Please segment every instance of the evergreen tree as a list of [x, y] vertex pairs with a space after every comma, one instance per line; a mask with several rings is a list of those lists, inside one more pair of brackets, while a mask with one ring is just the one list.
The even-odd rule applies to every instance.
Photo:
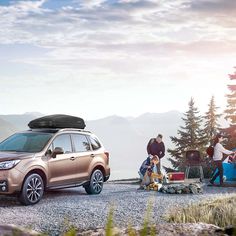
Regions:
[[184, 163], [186, 160], [185, 154], [187, 150], [199, 150], [202, 154], [205, 147], [205, 143], [206, 141], [203, 128], [201, 130], [202, 119], [197, 108], [195, 106], [194, 100], [192, 97], [191, 99], [188, 105], [189, 105], [189, 110], [185, 113], [183, 118], [182, 119], [184, 122], [184, 126], [181, 126], [177, 133], [179, 137], [170, 137], [172, 142], [175, 144], [176, 148], [174, 149], [169, 149], [167, 150], [170, 155], [173, 158], [168, 158], [168, 159], [171, 163], [174, 169], [169, 168], [165, 167], [165, 169], [167, 172], [175, 170], [179, 171], [183, 171], [185, 170]]
[[207, 112], [206, 112], [204, 117], [203, 117], [205, 120], [204, 131], [206, 139], [206, 144], [208, 144], [216, 134], [219, 128], [218, 119], [222, 116], [219, 114], [217, 114], [217, 111], [218, 107], [216, 107], [215, 102], [214, 96], [212, 96], [212, 97], [208, 106], [209, 106], [209, 108]]
[[[236, 125], [236, 86], [235, 84], [231, 84], [227, 86], [229, 87], [230, 93], [226, 95], [227, 99], [227, 104], [228, 102], [227, 109], [225, 111], [226, 115], [226, 119], [230, 121], [231, 123], [231, 125]], [[235, 80], [236, 83], [236, 72], [235, 70], [234, 74], [229, 74], [230, 80]]]
[[[229, 142], [228, 140], [226, 147], [227, 149], [231, 149], [236, 147], [236, 84], [233, 84], [233, 83], [227, 86], [229, 87], [230, 93], [226, 95], [227, 99], [227, 109], [225, 110], [226, 118], [226, 119], [230, 121], [230, 127], [226, 129], [222, 129], [230, 136]], [[236, 83], [236, 72], [235, 70], [234, 74], [229, 74], [229, 76], [230, 80], [234, 80]], [[236, 70], [236, 67], [235, 68]]]
[[[220, 114], [217, 114], [217, 111], [218, 107], [216, 107], [215, 102], [214, 96], [213, 95], [208, 106], [209, 108], [204, 117], [203, 117], [205, 120], [204, 131], [206, 139], [206, 145], [205, 150], [206, 150], [208, 145], [213, 143], [213, 140], [215, 136], [218, 132], [219, 131], [219, 127], [218, 120], [221, 116]], [[212, 174], [212, 160], [208, 158], [205, 158], [205, 162], [206, 164], [203, 169], [204, 171], [204, 176], [208, 178], [210, 178]], [[207, 154], [203, 153], [203, 157], [207, 157]]]

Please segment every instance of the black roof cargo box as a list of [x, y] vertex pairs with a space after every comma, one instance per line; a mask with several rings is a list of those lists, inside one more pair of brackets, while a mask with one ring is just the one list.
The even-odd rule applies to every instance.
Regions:
[[76, 117], [67, 115], [59, 114], [55, 114], [57, 115], [52, 115], [46, 116], [39, 118], [33, 120], [29, 122], [28, 126], [32, 129], [49, 128], [71, 128], [84, 129], [86, 125], [83, 119], [79, 117]]

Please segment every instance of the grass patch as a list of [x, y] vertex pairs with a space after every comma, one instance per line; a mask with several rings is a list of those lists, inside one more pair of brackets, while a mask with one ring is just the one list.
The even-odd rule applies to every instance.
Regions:
[[[152, 216], [151, 218], [152, 213], [153, 203], [151, 200], [148, 203], [147, 208], [144, 219], [142, 227], [139, 231], [133, 228], [131, 224], [129, 224], [127, 230], [127, 234], [130, 236], [155, 236], [156, 234], [156, 228], [155, 224], [151, 222]], [[109, 211], [107, 219], [107, 221], [105, 229], [105, 236], [111, 236], [118, 235], [115, 233], [114, 226], [114, 206], [112, 206]]]
[[232, 194], [225, 197], [219, 197], [219, 198], [206, 201], [196, 204], [192, 204], [184, 208], [176, 208], [169, 214], [164, 217], [167, 222], [174, 223], [196, 223], [201, 222], [215, 225], [223, 228], [230, 225], [236, 226], [236, 194]]
[[105, 231], [105, 235], [108, 236], [112, 236], [113, 234], [113, 213], [114, 211], [113, 206], [112, 209], [111, 207], [108, 215], [106, 227]]

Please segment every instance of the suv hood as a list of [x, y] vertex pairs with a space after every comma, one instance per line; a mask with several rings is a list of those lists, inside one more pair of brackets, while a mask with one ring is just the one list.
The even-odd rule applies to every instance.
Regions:
[[20, 160], [30, 158], [34, 156], [34, 154], [30, 153], [24, 153], [20, 152], [22, 153], [12, 152], [0, 152], [0, 162], [4, 161], [13, 160], [22, 159]]

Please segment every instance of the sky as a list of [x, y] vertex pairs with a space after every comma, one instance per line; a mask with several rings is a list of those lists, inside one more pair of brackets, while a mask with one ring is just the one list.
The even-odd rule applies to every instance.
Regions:
[[27, 112], [39, 112], [45, 114], [51, 114], [60, 113], [80, 116], [86, 119], [95, 119], [111, 115], [130, 116], [137, 116], [147, 112], [160, 113], [172, 110], [184, 111], [188, 110], [188, 103], [192, 96], [200, 111], [204, 113], [207, 109], [211, 96], [215, 96], [216, 104], [224, 111], [226, 104], [227, 85], [230, 81], [228, 75], [234, 73], [236, 64], [236, 0], [230, 0], [98, 0], [44, 0], [12, 1], [0, 0], [0, 94], [1, 114], [19, 114]]

